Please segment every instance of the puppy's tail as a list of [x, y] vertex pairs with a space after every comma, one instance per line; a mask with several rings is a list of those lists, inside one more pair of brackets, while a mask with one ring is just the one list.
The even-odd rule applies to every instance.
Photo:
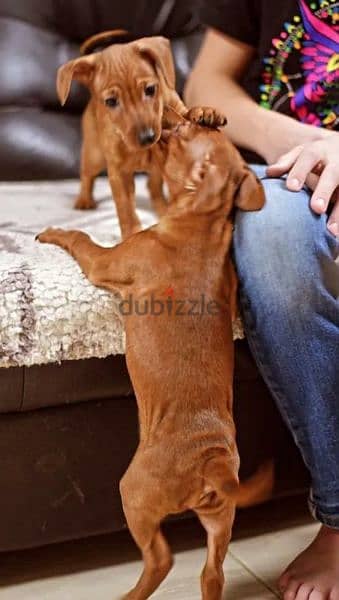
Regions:
[[96, 49], [102, 46], [107, 46], [114, 43], [125, 42], [131, 41], [131, 37], [129, 33], [125, 30], [121, 29], [115, 30], [110, 30], [99, 33], [92, 36], [85, 40], [80, 47], [80, 51], [81, 55], [85, 55], [89, 54]]
[[235, 499], [237, 507], [244, 508], [258, 504], [270, 499], [272, 495], [274, 484], [274, 464], [272, 459], [262, 464], [255, 473], [255, 474], [245, 481], [240, 483], [235, 495]]
[[251, 477], [245, 481], [239, 482], [237, 477], [229, 478], [230, 464], [226, 451], [222, 451], [207, 461], [205, 467], [204, 480], [205, 478], [204, 499], [216, 490], [227, 496], [233, 501], [238, 508], [244, 508], [265, 502], [271, 498], [274, 486], [274, 464], [273, 460], [266, 460]]

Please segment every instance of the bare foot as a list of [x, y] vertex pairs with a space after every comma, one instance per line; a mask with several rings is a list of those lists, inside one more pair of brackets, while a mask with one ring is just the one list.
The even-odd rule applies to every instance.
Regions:
[[322, 526], [318, 534], [310, 546], [293, 561], [282, 575], [279, 581], [279, 586], [282, 593], [283, 600], [339, 600], [339, 530], [332, 529]]

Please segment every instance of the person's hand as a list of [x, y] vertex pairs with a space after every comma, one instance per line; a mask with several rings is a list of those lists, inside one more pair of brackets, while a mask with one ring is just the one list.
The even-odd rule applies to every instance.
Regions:
[[280, 157], [278, 161], [267, 168], [267, 176], [272, 177], [279, 177], [288, 173], [286, 184], [288, 189], [292, 191], [300, 191], [305, 183], [313, 192], [311, 199], [311, 207], [315, 213], [322, 214], [326, 212], [331, 201], [333, 205], [327, 224], [329, 230], [334, 236], [339, 236], [339, 133], [333, 133], [325, 139], [298, 146]]

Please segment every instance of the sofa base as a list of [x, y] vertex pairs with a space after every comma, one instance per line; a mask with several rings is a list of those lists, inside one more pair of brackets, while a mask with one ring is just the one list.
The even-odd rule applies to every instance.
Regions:
[[[102, 400], [84, 402], [17, 413], [2, 414], [0, 420], [0, 453], [1, 459], [0, 482], [0, 551], [15, 550], [111, 532], [125, 526], [119, 492], [119, 481], [126, 469], [136, 448], [138, 437], [137, 409], [134, 396], [130, 395]], [[307, 484], [307, 477], [291, 437], [286, 430], [265, 386], [255, 369], [251, 370], [252, 359], [248, 352], [246, 342], [241, 342], [242, 352], [237, 354], [237, 375], [235, 379], [235, 414], [242, 465], [240, 474], [247, 478], [266, 458], [274, 458], [276, 473], [275, 495], [289, 494], [304, 490]], [[247, 377], [238, 376], [243, 369]]]

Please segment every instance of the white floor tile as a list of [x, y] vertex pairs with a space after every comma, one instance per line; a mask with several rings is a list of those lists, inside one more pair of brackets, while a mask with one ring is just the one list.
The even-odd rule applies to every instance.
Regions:
[[[10, 555], [6, 559], [2, 569], [10, 569], [9, 585], [6, 587], [6, 576], [0, 571], [1, 584], [0, 589], [0, 600], [94, 600], [117, 600], [134, 585], [141, 571], [142, 565], [141, 561], [135, 559], [135, 549], [131, 541], [125, 541], [121, 548], [107, 544], [99, 549], [99, 553], [109, 554], [98, 561], [105, 566], [92, 567], [87, 555], [82, 564], [75, 551], [74, 558], [77, 572], [53, 576], [53, 560], [57, 569], [63, 571], [63, 557], [58, 547], [45, 549], [47, 554], [44, 559], [42, 549], [32, 555], [28, 552]], [[177, 553], [175, 566], [166, 580], [153, 596], [155, 600], [200, 600], [199, 578], [206, 556], [206, 548], [200, 547]], [[225, 598], [235, 600], [271, 600], [276, 597], [235, 559], [229, 555], [224, 565], [227, 581]], [[39, 561], [41, 565], [43, 578], [39, 579]], [[95, 539], [91, 541], [91, 554], [95, 547]], [[72, 564], [71, 558], [68, 554], [67, 564]], [[16, 568], [19, 576], [16, 583]], [[30, 566], [30, 556], [34, 557]], [[79, 543], [75, 548], [80, 548]]]
[[318, 524], [313, 523], [305, 525], [298, 526], [248, 538], [232, 542], [230, 549], [232, 556], [239, 560], [262, 581], [266, 583], [272, 589], [277, 590], [276, 583], [278, 578], [291, 561], [303, 550], [306, 548], [315, 536], [319, 528]]

